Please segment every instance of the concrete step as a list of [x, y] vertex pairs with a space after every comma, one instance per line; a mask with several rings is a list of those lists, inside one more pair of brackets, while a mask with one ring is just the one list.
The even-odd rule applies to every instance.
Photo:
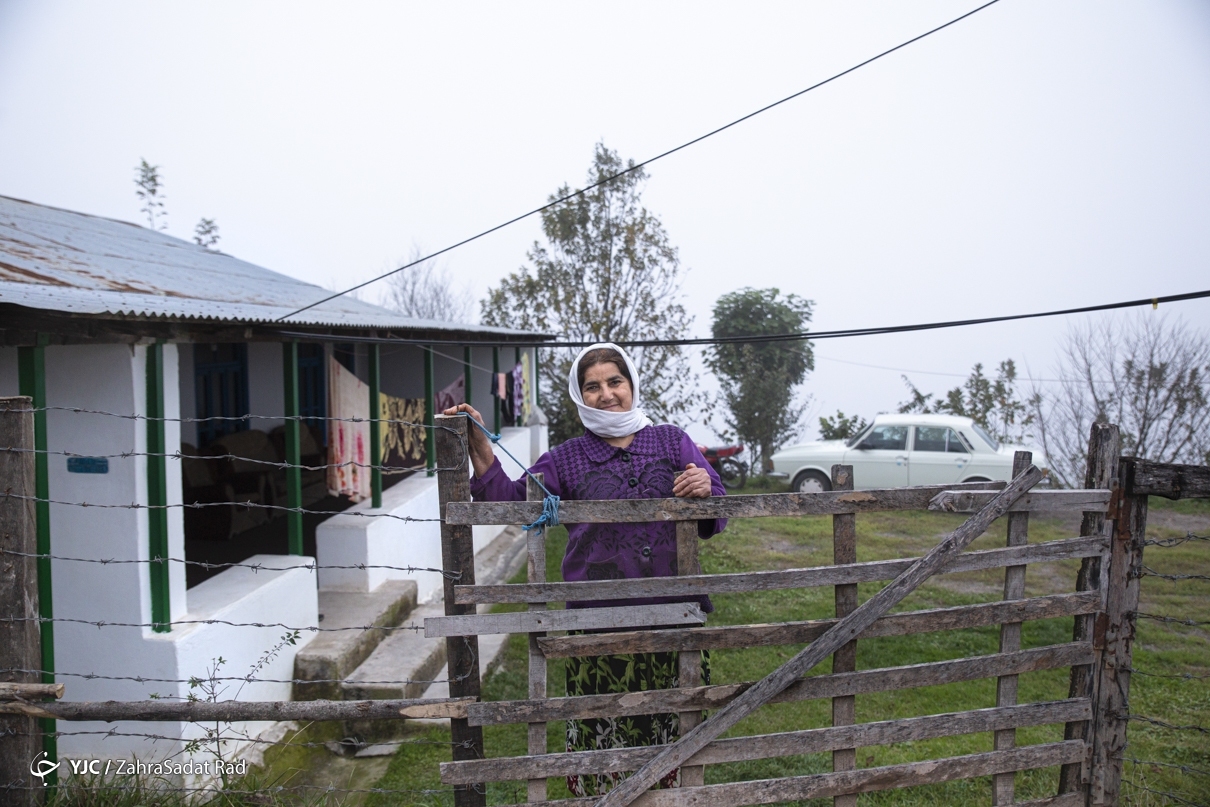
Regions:
[[309, 682], [294, 684], [293, 696], [295, 700], [338, 699], [342, 697], [341, 681], [346, 678], [376, 650], [385, 639], [400, 631], [374, 629], [399, 626], [415, 609], [417, 597], [417, 583], [409, 580], [386, 581], [373, 592], [360, 592], [319, 590], [318, 597], [320, 628], [354, 628], [372, 626], [365, 630], [322, 631], [295, 656], [294, 677]]

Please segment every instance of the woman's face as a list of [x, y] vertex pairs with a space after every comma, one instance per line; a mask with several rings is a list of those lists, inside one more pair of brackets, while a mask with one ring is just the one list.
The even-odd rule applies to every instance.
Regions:
[[586, 369], [581, 394], [586, 406], [606, 411], [630, 411], [633, 401], [633, 390], [631, 384], [622, 374], [613, 362], [595, 364]]

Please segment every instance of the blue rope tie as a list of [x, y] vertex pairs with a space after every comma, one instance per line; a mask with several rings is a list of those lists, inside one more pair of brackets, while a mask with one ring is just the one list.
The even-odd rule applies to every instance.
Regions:
[[513, 455], [500, 443], [501, 435], [495, 434], [466, 413], [462, 411], [459, 415], [467, 418], [469, 422], [480, 429], [494, 445], [498, 447], [523, 470], [524, 474], [538, 484], [545, 493], [542, 513], [536, 521], [522, 528], [526, 531], [559, 525], [558, 512], [560, 497], [552, 494], [542, 481], [535, 476]]

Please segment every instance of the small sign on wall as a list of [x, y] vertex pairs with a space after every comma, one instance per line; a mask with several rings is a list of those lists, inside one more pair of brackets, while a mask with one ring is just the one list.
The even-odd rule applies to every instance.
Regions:
[[107, 474], [109, 469], [109, 463], [107, 458], [103, 457], [67, 457], [67, 470], [71, 473], [98, 474]]

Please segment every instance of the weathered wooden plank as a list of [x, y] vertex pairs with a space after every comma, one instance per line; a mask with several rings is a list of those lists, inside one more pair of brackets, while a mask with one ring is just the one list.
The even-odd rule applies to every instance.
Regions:
[[185, 722], [374, 720], [436, 718], [466, 719], [468, 705], [476, 700], [472, 698], [422, 699], [343, 701], [169, 701], [165, 700], [131, 701], [21, 703], [17, 702], [0, 702], [0, 714], [20, 714], [71, 721], [97, 721], [108, 722], [124, 720]]
[[[1010, 513], [1039, 513], [1105, 511], [1109, 501], [1108, 490], [1060, 490], [1030, 491], [1010, 509]], [[975, 512], [995, 495], [994, 491], [947, 491], [937, 495], [928, 505], [928, 509], [934, 511], [961, 513]]]
[[[856, 514], [835, 514], [833, 518], [833, 565], [856, 564]], [[859, 605], [857, 584], [847, 584], [834, 586], [835, 617], [841, 618], [853, 612]], [[847, 726], [856, 722], [855, 696], [843, 696], [832, 699], [832, 726]], [[856, 641], [851, 641], [833, 654], [832, 669], [835, 673], [856, 671]], [[831, 480], [832, 490], [854, 490], [853, 466], [836, 464], [831, 467]], [[856, 770], [856, 748], [837, 748], [832, 753], [833, 772]], [[857, 797], [854, 793], [834, 797], [834, 807], [856, 807]]]
[[[1091, 703], [1085, 699], [1048, 702], [967, 711], [836, 727], [723, 739], [712, 742], [690, 760], [688, 764], [701, 765], [727, 763], [825, 752], [1056, 723], [1091, 717]], [[440, 777], [443, 784], [460, 784], [487, 781], [506, 781], [532, 777], [562, 777], [579, 774], [605, 774], [635, 770], [658, 753], [659, 746], [629, 748], [445, 763], [440, 764]]]
[[[1094, 423], [1090, 429], [1085, 488], [1110, 490], [1117, 481], [1121, 450], [1121, 436], [1117, 425]], [[1077, 576], [1076, 587], [1077, 591], [1095, 591], [1104, 598], [1102, 583], [1103, 564], [1101, 554], [1084, 558]], [[1060, 770], [1059, 794], [1084, 793], [1087, 779], [1087, 762], [1065, 766]], [[1070, 676], [1069, 697], [1094, 697], [1094, 664], [1073, 666]], [[1108, 536], [1105, 513], [1094, 511], [1083, 513], [1080, 532], [1082, 536]], [[1092, 642], [1094, 635], [1094, 615], [1076, 617], [1074, 621], [1073, 641]], [[1072, 722], [1065, 727], [1064, 740], [1087, 739], [1090, 724], [1086, 722]]]
[[[682, 521], [676, 523], [677, 557], [677, 565], [678, 575], [700, 575], [701, 571], [698, 554], [698, 521]], [[678, 674], [677, 687], [682, 688], [694, 688], [701, 685], [701, 651], [685, 651], [678, 654]], [[704, 784], [704, 767], [686, 765], [680, 769], [680, 785], [684, 787], [697, 787]], [[683, 734], [700, 724], [702, 717], [702, 711], [686, 711], [678, 713], [679, 733]]]
[[845, 644], [853, 639], [942, 568], [948, 559], [957, 555], [988, 528], [993, 521], [1006, 513], [1013, 502], [1042, 479], [1043, 473], [1034, 466], [1008, 484], [1004, 490], [981, 510], [944, 538], [927, 554], [812, 643], [693, 730], [683, 735], [602, 798], [598, 807], [624, 807], [711, 741], [724, 733]]
[[[589, 500], [561, 502], [559, 516], [561, 523], [618, 522], [650, 522], [729, 518], [776, 517], [925, 509], [934, 496], [946, 490], [998, 490], [1004, 488], [1004, 482], [988, 482], [852, 491], [747, 495], [689, 499]], [[540, 504], [525, 502], [475, 502], [452, 504], [444, 512], [448, 524], [530, 524], [542, 514]]]
[[706, 621], [698, 603], [673, 603], [669, 604], [572, 609], [435, 617], [425, 618], [425, 636], [429, 638], [448, 636], [465, 636], [495, 634], [532, 633], [566, 630], [593, 630], [685, 624], [699, 624]]
[[[994, 654], [969, 658], [847, 673], [812, 676], [793, 683], [769, 703], [783, 703], [936, 685], [1087, 664], [1094, 657], [1091, 643], [1073, 643], [1029, 649], [1011, 654]], [[532, 700], [479, 702], [468, 705], [468, 718], [472, 725], [492, 725], [540, 720], [546, 721], [646, 714], [697, 709], [712, 709], [722, 707], [753, 685], [749, 682], [701, 687], [693, 690], [666, 690]]]
[[[438, 415], [433, 422], [438, 426], [434, 431], [438, 489], [439, 513], [457, 502], [470, 502], [467, 444], [468, 418]], [[449, 692], [452, 697], [479, 697], [481, 689], [478, 639], [476, 635], [449, 636], [446, 641], [447, 665], [449, 673]], [[451, 524], [448, 520], [440, 524], [442, 568], [456, 574], [463, 583], [473, 585], [475, 581], [475, 561], [472, 529], [468, 526]], [[455, 760], [481, 758], [485, 755], [481, 728], [469, 726], [462, 718], [452, 718], [451, 723], [452, 754]], [[443, 601], [446, 618], [466, 618], [457, 615], [474, 614], [477, 608], [455, 603], [453, 574], [443, 579]], [[485, 793], [475, 787], [457, 788], [454, 795], [454, 807], [484, 807], [486, 803]]]
[[[915, 559], [902, 559], [785, 570], [680, 577], [570, 582], [549, 582], [542, 584], [511, 584], [455, 587], [456, 601], [461, 604], [523, 603], [533, 601], [558, 602], [573, 600], [604, 600], [662, 596], [695, 597], [712, 594], [842, 585], [890, 580], [912, 566]], [[1099, 555], [1108, 546], [1103, 535], [963, 553], [947, 561], [940, 573], [962, 572]]]
[[[729, 807], [799, 801], [815, 798], [825, 798], [847, 793], [863, 793], [993, 775], [1000, 772], [1041, 768], [1079, 760], [1087, 752], [1082, 743], [1074, 741], [1023, 747], [1007, 751], [999, 751], [845, 772], [709, 785], [701, 788], [677, 788], [651, 791], [640, 794], [634, 803], [640, 807]], [[578, 807], [602, 803], [598, 796], [542, 802], [538, 807]]]
[[[995, 775], [992, 780], [992, 803], [997, 807], [1001, 805], [1012, 805], [1015, 800], [1015, 771]], [[1028, 544], [1028, 512], [1010, 512], [1007, 518], [1006, 546], [1022, 546]], [[1020, 600], [1024, 597], [1026, 566], [1010, 566], [1005, 568], [1004, 589], [1004, 601]], [[1001, 623], [999, 649], [1001, 653], [1015, 652], [1020, 649], [1021, 621]], [[1015, 674], [997, 678], [997, 707], [1011, 706], [1017, 703], [1018, 678]], [[1015, 747], [1015, 728], [999, 729], [994, 735], [993, 746], [995, 750], [1006, 750]], [[1032, 463], [1032, 453], [1027, 451], [1016, 451], [1014, 455], [1013, 476], [1024, 472]]]
[[49, 697], [59, 699], [63, 697], [64, 691], [64, 683], [46, 684], [0, 682], [0, 700], [11, 700], [15, 699], [30, 700], [40, 699]]
[[1210, 467], [1203, 466], [1157, 463], [1135, 458], [1132, 487], [1127, 493], [1139, 496], [1154, 495], [1170, 499], [1193, 498], [1210, 498]]
[[[815, 640], [837, 622], [834, 618], [799, 622], [640, 631], [543, 638], [539, 644], [547, 658], [627, 653], [725, 649], [804, 643]], [[1098, 592], [1077, 592], [1008, 602], [998, 602], [898, 613], [881, 618], [862, 634], [861, 639], [963, 629], [1001, 624], [1006, 620], [1020, 622], [1073, 616], [1095, 612], [1101, 606]]]
[[[540, 699], [547, 697], [547, 661], [537, 643], [541, 634], [528, 634], [528, 698]], [[546, 582], [545, 528], [536, 528], [529, 531], [527, 537], [527, 580], [531, 583]], [[545, 754], [547, 749], [547, 731], [545, 722], [538, 722], [527, 725], [527, 748], [530, 755]], [[547, 783], [544, 777], [534, 777], [527, 780], [527, 801], [535, 802], [547, 799]], [[537, 474], [527, 479], [527, 499], [531, 501], [543, 501], [545, 493], [539, 483], [544, 482], [544, 474]], [[529, 603], [529, 611], [545, 611], [547, 607], [545, 603]]]

